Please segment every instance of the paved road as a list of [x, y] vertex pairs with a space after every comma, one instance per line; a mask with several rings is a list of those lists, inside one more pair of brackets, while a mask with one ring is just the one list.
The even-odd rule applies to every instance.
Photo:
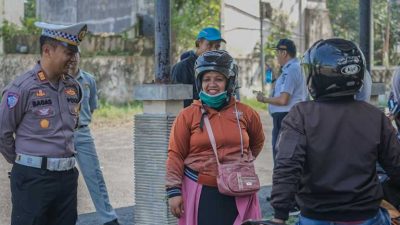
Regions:
[[[133, 119], [126, 121], [117, 121], [113, 124], [109, 123], [105, 124], [93, 124], [92, 129], [95, 140], [100, 161], [110, 196], [111, 203], [117, 211], [124, 225], [128, 225], [133, 224], [134, 188], [133, 178], [134, 174], [133, 167]], [[256, 170], [260, 177], [261, 185], [266, 186], [271, 185], [272, 163], [272, 158], [270, 136], [272, 127], [270, 118], [266, 112], [260, 112], [264, 128], [264, 132], [267, 138], [264, 149], [256, 161]], [[9, 181], [6, 174], [10, 169], [10, 165], [0, 156], [0, 225], [6, 225], [10, 224], [10, 215], [11, 209], [10, 198]], [[79, 179], [78, 196], [79, 225], [95, 225], [99, 224], [97, 221], [94, 208], [81, 175]], [[262, 202], [268, 192], [268, 188], [264, 186], [260, 194]], [[261, 202], [263, 205], [263, 211], [266, 215], [269, 211], [266, 203]]]

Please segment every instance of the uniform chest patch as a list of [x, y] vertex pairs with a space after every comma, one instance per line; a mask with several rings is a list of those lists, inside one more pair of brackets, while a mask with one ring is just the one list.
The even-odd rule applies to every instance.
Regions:
[[44, 108], [40, 108], [34, 111], [34, 113], [38, 116], [43, 117], [50, 116], [54, 114], [54, 110], [50, 107], [42, 107]]
[[32, 106], [34, 107], [48, 105], [52, 105], [52, 103], [51, 99], [41, 99], [39, 100], [33, 100], [32, 102]]
[[77, 98], [67, 98], [67, 102], [72, 103], [79, 103], [79, 99]]
[[19, 95], [15, 93], [10, 92], [9, 94], [8, 92], [7, 99], [7, 105], [10, 109], [16, 106], [17, 103], [19, 98]]
[[46, 96], [46, 95], [45, 91], [44, 91], [40, 89], [41, 90], [37, 90], [36, 92], [36, 96], [38, 97], [42, 97]]
[[49, 120], [45, 119], [40, 120], [40, 124], [39, 122], [41, 128], [45, 129], [49, 127], [50, 123]]
[[72, 96], [76, 95], [76, 90], [72, 88], [67, 88], [66, 90], [65, 88], [65, 92], [64, 90], [65, 94], [66, 94], [70, 96]]

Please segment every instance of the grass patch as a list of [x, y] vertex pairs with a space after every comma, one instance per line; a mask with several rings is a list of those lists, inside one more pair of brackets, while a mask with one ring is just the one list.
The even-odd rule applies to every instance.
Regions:
[[132, 116], [136, 114], [141, 113], [143, 110], [143, 105], [141, 101], [135, 101], [123, 104], [124, 105], [113, 105], [109, 103], [104, 101], [100, 101], [100, 106], [95, 112], [93, 116], [93, 121], [97, 123], [107, 122], [112, 121], [121, 121], [128, 120], [132, 119]]
[[267, 108], [267, 104], [265, 103], [261, 103], [256, 100], [256, 98], [249, 98], [243, 97], [240, 101], [245, 104], [250, 106], [251, 107], [256, 110], [266, 110]]

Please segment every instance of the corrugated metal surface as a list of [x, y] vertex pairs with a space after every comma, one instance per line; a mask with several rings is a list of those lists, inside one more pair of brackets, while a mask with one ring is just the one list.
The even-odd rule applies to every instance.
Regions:
[[143, 114], [141, 115], [135, 115], [134, 142], [135, 200], [135, 225], [143, 225], [164, 224], [162, 225], [177, 224], [176, 219], [169, 213], [165, 190], [165, 164], [167, 157], [167, 152], [170, 130], [176, 116]]

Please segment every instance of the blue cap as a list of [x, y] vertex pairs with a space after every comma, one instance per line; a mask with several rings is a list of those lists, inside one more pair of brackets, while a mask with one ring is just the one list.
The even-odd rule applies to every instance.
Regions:
[[296, 47], [293, 41], [289, 39], [280, 39], [275, 49], [278, 50], [285, 50], [290, 53], [296, 54]]
[[215, 28], [211, 27], [207, 27], [202, 29], [197, 36], [197, 40], [202, 39], [204, 39], [208, 41], [218, 41], [218, 40], [222, 41], [226, 43], [226, 42], [221, 36], [221, 34], [219, 30]]

